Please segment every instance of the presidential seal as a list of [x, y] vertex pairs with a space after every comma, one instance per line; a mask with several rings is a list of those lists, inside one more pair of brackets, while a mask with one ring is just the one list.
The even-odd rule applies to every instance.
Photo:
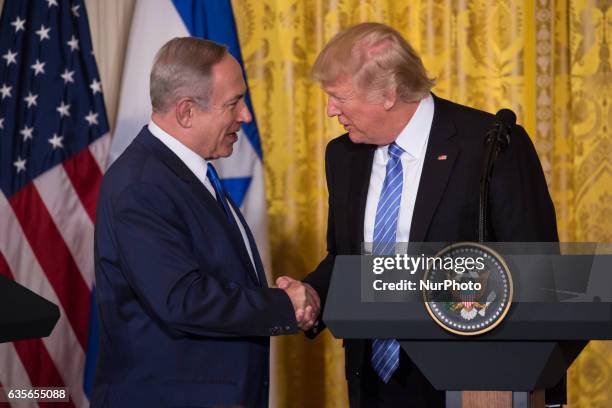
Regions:
[[463, 242], [450, 245], [435, 255], [439, 261], [426, 269], [421, 286], [427, 311], [434, 321], [445, 329], [455, 334], [467, 336], [482, 334], [495, 328], [505, 317], [511, 305], [513, 296], [513, 284], [510, 271], [503, 258], [495, 251], [482, 244], [469, 242]]

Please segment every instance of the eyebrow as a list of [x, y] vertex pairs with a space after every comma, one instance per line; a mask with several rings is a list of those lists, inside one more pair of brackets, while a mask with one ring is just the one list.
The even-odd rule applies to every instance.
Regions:
[[241, 99], [244, 98], [246, 93], [242, 93], [235, 96], [226, 102], [226, 104], [231, 104], [235, 102], [237, 102]]
[[351, 95], [346, 94], [342, 95], [337, 93], [331, 92], [327, 92], [328, 94], [329, 95], [337, 99], [344, 100], [348, 99]]

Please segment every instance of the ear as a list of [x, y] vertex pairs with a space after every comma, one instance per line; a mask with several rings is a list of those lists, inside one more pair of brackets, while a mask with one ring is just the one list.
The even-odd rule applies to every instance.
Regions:
[[388, 90], [384, 93], [383, 98], [383, 105], [384, 109], [388, 111], [392, 109], [396, 105], [397, 99], [397, 94], [395, 89], [391, 89], [393, 90]]
[[175, 106], [175, 114], [177, 122], [181, 127], [186, 128], [190, 128], [192, 125], [192, 120], [194, 112], [195, 106], [195, 102], [190, 98], [186, 97], [178, 100]]

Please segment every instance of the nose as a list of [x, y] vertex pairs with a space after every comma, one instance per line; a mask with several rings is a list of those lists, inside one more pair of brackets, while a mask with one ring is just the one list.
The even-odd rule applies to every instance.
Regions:
[[240, 114], [238, 118], [238, 121], [242, 123], [249, 123], [251, 122], [253, 118], [251, 113], [248, 108], [248, 107], [244, 101], [241, 102], [242, 108], [240, 112]]
[[327, 115], [330, 117], [339, 116], [341, 112], [337, 106], [335, 101], [333, 97], [328, 97], [327, 110]]

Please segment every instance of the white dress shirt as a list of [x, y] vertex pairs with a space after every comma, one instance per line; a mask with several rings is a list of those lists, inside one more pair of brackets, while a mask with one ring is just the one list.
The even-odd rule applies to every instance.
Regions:
[[[413, 214], [429, 136], [434, 114], [434, 104], [433, 99], [430, 95], [420, 101], [419, 105], [412, 118], [396, 138], [395, 143], [405, 151], [401, 156], [401, 161], [403, 172], [403, 181], [396, 242], [401, 243], [409, 243], [409, 238]], [[386, 166], [389, 159], [388, 150], [388, 145], [378, 147], [374, 154], [373, 162], [367, 198], [364, 223], [364, 242], [371, 245], [373, 238], [376, 212], [386, 173]]]
[[[175, 138], [170, 135], [158, 126], [151, 120], [148, 125], [149, 131], [173, 152], [177, 155], [182, 162], [186, 165], [206, 188], [213, 198], [217, 199], [215, 191], [210, 181], [206, 176], [208, 168], [208, 161], [190, 149]], [[237, 225], [238, 226], [256, 275], [257, 277], [256, 269], [252, 252], [244, 226], [240, 221], [232, 205], [228, 204]]]

